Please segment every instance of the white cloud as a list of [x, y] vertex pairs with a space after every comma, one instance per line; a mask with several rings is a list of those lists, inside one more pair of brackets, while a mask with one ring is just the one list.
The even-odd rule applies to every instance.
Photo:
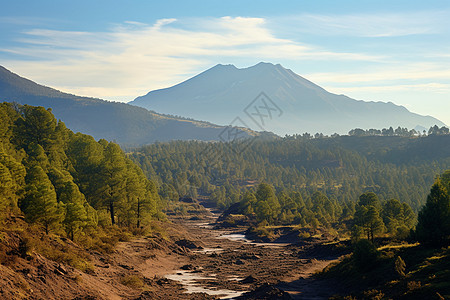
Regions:
[[161, 19], [151, 25], [130, 21], [117, 25], [107, 32], [91, 32], [38, 29], [28, 30], [19, 40], [23, 46], [0, 50], [15, 55], [20, 59], [3, 61], [5, 66], [20, 74], [36, 81], [72, 93], [118, 100], [130, 100], [152, 89], [166, 87], [219, 62], [228, 62], [238, 58], [245, 58], [258, 61], [267, 60], [289, 59], [296, 60], [302, 59], [323, 61], [330, 60], [351, 60], [376, 61], [381, 57], [357, 53], [340, 53], [314, 46], [301, 44], [288, 39], [278, 38], [268, 27], [264, 18], [223, 17], [198, 20]]

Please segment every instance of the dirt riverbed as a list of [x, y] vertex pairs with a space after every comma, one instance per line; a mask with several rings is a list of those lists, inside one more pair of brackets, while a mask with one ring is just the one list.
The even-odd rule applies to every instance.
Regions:
[[[215, 229], [214, 223], [218, 215], [208, 212], [199, 216], [171, 218], [170, 224], [163, 222], [158, 226], [165, 226], [164, 235], [143, 237], [124, 242], [120, 242], [112, 254], [90, 253], [91, 262], [94, 267], [91, 272], [84, 273], [67, 265], [56, 263], [38, 254], [34, 254], [26, 259], [17, 257], [7, 265], [0, 264], [0, 298], [9, 299], [134, 299], [272, 299], [326, 299], [338, 291], [338, 285], [330, 281], [314, 279], [312, 275], [337, 259], [340, 254], [330, 250], [323, 241], [315, 240], [299, 244], [254, 243], [247, 240], [243, 234], [245, 228]], [[244, 294], [253, 290], [253, 294]]]
[[243, 233], [244, 228], [224, 229], [214, 229], [214, 222], [217, 215], [210, 213], [199, 219], [193, 220], [181, 218], [173, 219], [173, 223], [183, 228], [189, 233], [189, 240], [192, 244], [186, 244], [186, 252], [177, 264], [171, 264], [172, 270], [164, 274], [164, 278], [182, 284], [184, 299], [197, 299], [200, 293], [206, 298], [218, 298], [227, 299], [246, 296], [245, 293], [264, 285], [269, 285], [287, 292], [294, 299], [326, 299], [332, 295], [338, 290], [336, 285], [332, 282], [313, 278], [312, 275], [338, 259], [339, 254], [331, 253], [321, 248], [321, 242], [317, 241], [309, 243], [299, 244], [254, 243], [246, 239]]

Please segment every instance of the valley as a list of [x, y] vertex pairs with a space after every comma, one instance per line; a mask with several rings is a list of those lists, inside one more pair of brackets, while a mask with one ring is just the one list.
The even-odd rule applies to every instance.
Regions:
[[449, 40], [450, 1], [227, 1], [112, 1], [22, 1], [2, 2], [0, 18], [0, 300], [204, 300], [221, 299], [252, 300], [450, 300], [450, 71]]
[[[311, 276], [339, 258], [335, 253], [327, 255], [326, 251], [316, 251], [325, 242], [317, 240], [302, 244], [280, 243], [267, 243], [253, 242], [245, 238], [243, 232], [247, 228], [219, 229], [214, 228], [215, 215], [205, 216], [199, 220], [191, 220], [184, 218], [174, 220], [174, 224], [180, 224], [190, 232], [194, 242], [188, 256], [188, 263], [165, 278], [180, 280], [188, 292], [200, 291], [209, 295], [225, 299], [238, 297], [247, 292], [256, 290], [260, 298], [265, 293], [273, 293], [281, 295], [287, 295], [281, 291], [287, 291], [295, 299], [326, 299], [335, 292], [336, 286], [324, 281], [313, 280]], [[250, 295], [246, 294], [242, 298], [252, 299]]]
[[[218, 229], [214, 227], [217, 214], [206, 210], [201, 217], [190, 215], [183, 217], [174, 217], [170, 223], [158, 224], [165, 227], [163, 237], [159, 234], [140, 237], [118, 243], [114, 250], [109, 254], [103, 254], [96, 251], [88, 251], [93, 268], [86, 273], [65, 264], [58, 264], [35, 253], [27, 259], [18, 258], [9, 264], [9, 269], [18, 272], [0, 275], [1, 290], [0, 294], [3, 298], [52, 299], [236, 299], [260, 299], [264, 297], [279, 297], [279, 299], [298, 299], [326, 299], [340, 289], [334, 280], [318, 280], [311, 276], [339, 258], [335, 251], [328, 253], [319, 240], [298, 244], [256, 243], [246, 239], [241, 232], [246, 228], [228, 229]], [[51, 285], [50, 291], [42, 282]]]

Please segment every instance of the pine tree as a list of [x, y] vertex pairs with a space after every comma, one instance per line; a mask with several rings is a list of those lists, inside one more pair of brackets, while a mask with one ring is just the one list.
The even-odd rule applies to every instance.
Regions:
[[384, 224], [382, 219], [379, 213], [380, 213], [379, 209], [380, 205], [378, 198], [374, 193], [370, 192], [361, 195], [358, 202], [355, 213], [355, 225], [361, 227], [367, 235], [367, 239], [373, 242], [375, 234], [384, 231]]
[[105, 145], [104, 158], [100, 164], [100, 169], [101, 187], [103, 194], [103, 204], [108, 210], [110, 214], [112, 224], [115, 225], [116, 204], [125, 197], [125, 186], [126, 162], [122, 151], [118, 145], [114, 143], [106, 144], [100, 140], [101, 144]]
[[20, 203], [20, 207], [25, 214], [26, 220], [32, 223], [38, 223], [42, 224], [47, 234], [52, 227], [57, 227], [61, 222], [64, 216], [63, 213], [63, 205], [58, 204], [54, 187], [41, 167], [36, 165], [29, 168], [26, 178], [27, 184], [25, 190], [25, 196]]
[[60, 194], [59, 201], [64, 202], [65, 210], [65, 216], [63, 222], [66, 232], [70, 239], [73, 241], [75, 236], [82, 228], [86, 226], [88, 221], [88, 217], [85, 205], [86, 199], [85, 201], [84, 195], [81, 194], [77, 186], [71, 181], [67, 181], [61, 189]]
[[438, 178], [433, 185], [427, 198], [426, 204], [419, 213], [418, 218], [418, 223], [416, 229], [416, 236], [419, 241], [426, 244], [439, 245], [447, 244], [450, 233], [450, 201], [448, 193], [446, 189], [442, 184], [440, 179]]
[[29, 144], [34, 143], [40, 145], [45, 149], [52, 141], [57, 124], [55, 117], [51, 114], [51, 109], [46, 110], [44, 107], [36, 107], [25, 105], [21, 108], [22, 117], [17, 120], [15, 130], [16, 132], [15, 137], [16, 143], [25, 148], [26, 149]]
[[281, 212], [281, 207], [276, 196], [271, 186], [265, 183], [262, 183], [258, 186], [255, 197], [256, 195], [257, 202], [254, 210], [256, 214], [258, 221], [266, 220], [269, 224], [273, 224], [278, 217]]

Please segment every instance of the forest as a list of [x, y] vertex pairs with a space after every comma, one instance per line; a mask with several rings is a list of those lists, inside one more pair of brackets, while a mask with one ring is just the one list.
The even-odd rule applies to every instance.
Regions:
[[96, 141], [90, 136], [73, 132], [66, 128], [64, 123], [56, 120], [50, 109], [7, 103], [1, 103], [0, 111], [0, 216], [2, 220], [9, 217], [23, 214], [27, 222], [41, 227], [47, 233], [52, 232], [80, 242], [94, 236], [104, 227], [114, 225], [125, 228], [138, 228], [145, 225], [152, 219], [163, 218], [162, 205], [154, 182], [146, 178], [141, 169], [128, 158], [117, 144], [103, 140]]
[[166, 200], [176, 200], [183, 195], [208, 195], [218, 206], [223, 209], [240, 200], [247, 190], [254, 190], [259, 183], [268, 183], [274, 187], [275, 192], [299, 193], [304, 202], [310, 202], [315, 193], [319, 192], [329, 198], [330, 202], [353, 206], [361, 194], [369, 192], [375, 193], [382, 203], [393, 198], [406, 203], [417, 213], [425, 201], [428, 191], [436, 176], [446, 170], [450, 164], [450, 135], [432, 135], [416, 137], [392, 136], [344, 136], [317, 138], [309, 136], [289, 136], [274, 140], [256, 139], [226, 143], [208, 143], [196, 141], [175, 141], [167, 143], [157, 143], [136, 149], [128, 149], [127, 155], [142, 168], [147, 177], [154, 179], [158, 183], [160, 196]]

